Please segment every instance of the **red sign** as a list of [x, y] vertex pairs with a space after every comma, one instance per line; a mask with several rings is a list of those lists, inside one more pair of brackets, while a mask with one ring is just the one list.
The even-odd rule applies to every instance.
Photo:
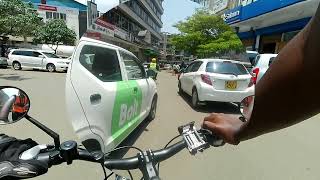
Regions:
[[97, 19], [95, 23], [106, 28], [113, 30], [115, 29], [115, 26], [112, 24], [100, 19]]
[[53, 11], [57, 11], [57, 7], [42, 5], [38, 5], [38, 9], [41, 10]]
[[86, 32], [87, 36], [90, 37], [101, 37], [101, 33], [95, 32]]

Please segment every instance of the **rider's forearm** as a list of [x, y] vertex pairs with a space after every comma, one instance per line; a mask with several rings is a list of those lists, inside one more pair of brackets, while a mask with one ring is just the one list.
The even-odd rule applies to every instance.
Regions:
[[239, 134], [239, 138], [242, 140], [253, 138], [263, 134], [285, 128], [302, 121], [320, 112], [320, 98], [319, 94], [320, 90], [320, 75], [319, 71], [320, 65], [319, 55], [320, 51], [320, 9], [318, 8], [316, 15], [304, 30], [303, 30], [281, 51], [273, 64], [268, 71], [257, 85], [255, 95], [255, 104], [251, 119], [242, 129]]

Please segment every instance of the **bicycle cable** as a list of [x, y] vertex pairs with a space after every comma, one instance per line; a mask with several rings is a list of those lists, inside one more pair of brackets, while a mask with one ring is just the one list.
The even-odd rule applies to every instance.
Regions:
[[[174, 141], [176, 139], [182, 135], [178, 135], [176, 136], [169, 141], [165, 146], [164, 149], [168, 147], [170, 143]], [[158, 175], [160, 171], [160, 161], [158, 164]]]

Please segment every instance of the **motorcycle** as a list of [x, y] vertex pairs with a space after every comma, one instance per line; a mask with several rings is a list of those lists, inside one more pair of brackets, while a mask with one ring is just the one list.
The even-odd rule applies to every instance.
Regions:
[[[139, 169], [142, 173], [144, 180], [155, 180], [160, 179], [159, 174], [159, 170], [160, 162], [164, 161], [186, 148], [192, 156], [203, 151], [211, 146], [216, 147], [223, 146], [224, 144], [223, 140], [218, 136], [210, 131], [205, 129], [197, 129], [193, 122], [178, 127], [179, 134], [171, 140], [169, 142], [163, 149], [152, 151], [154, 150], [149, 150], [143, 151], [137, 147], [129, 146], [118, 147], [106, 153], [100, 152], [90, 152], [78, 146], [77, 142], [72, 140], [60, 143], [60, 139], [58, 134], [27, 114], [30, 108], [30, 100], [27, 94], [22, 90], [15, 87], [0, 87], [0, 125], [12, 124], [22, 119], [26, 119], [53, 138], [53, 144], [45, 145], [38, 145], [25, 151], [20, 155], [20, 159], [25, 160], [35, 159], [48, 164], [48, 167], [56, 166], [65, 162], [70, 166], [74, 160], [79, 160], [98, 163], [102, 165], [104, 172], [105, 179], [109, 179], [114, 174], [111, 170], [128, 170], [131, 180], [133, 178], [129, 170]], [[127, 149], [132, 147], [140, 152], [137, 155], [133, 157], [121, 159], [115, 159], [109, 156], [110, 153], [123, 149]], [[249, 112], [252, 108], [254, 97], [252, 96], [244, 99], [240, 110], [244, 119], [248, 116]], [[170, 145], [177, 137], [181, 137], [183, 139], [174, 144]], [[26, 98], [18, 104], [16, 103], [17, 98]], [[126, 180], [127, 178], [116, 175], [116, 179], [121, 179]], [[108, 176], [106, 173], [105, 168], [109, 169], [111, 172]]]

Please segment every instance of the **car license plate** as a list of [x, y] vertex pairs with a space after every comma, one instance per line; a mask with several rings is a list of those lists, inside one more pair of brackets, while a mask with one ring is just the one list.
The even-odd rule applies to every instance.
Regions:
[[225, 84], [225, 89], [234, 90], [237, 88], [237, 81], [226, 81]]

